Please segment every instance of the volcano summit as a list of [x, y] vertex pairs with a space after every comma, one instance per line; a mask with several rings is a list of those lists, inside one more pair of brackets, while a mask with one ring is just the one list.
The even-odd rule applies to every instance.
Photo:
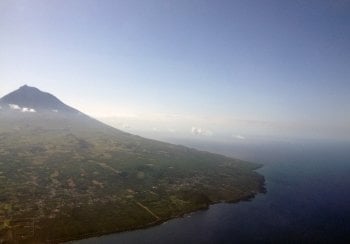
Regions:
[[206, 208], [211, 204], [222, 201], [235, 202], [249, 198], [264, 190], [264, 177], [254, 172], [260, 165], [177, 145], [147, 139], [118, 130], [102, 123], [65, 104], [54, 96], [29, 86], [24, 86], [0, 99], [0, 242], [59, 242], [150, 226], [195, 210]]
[[61, 102], [61, 101], [54, 96], [48, 93], [40, 91], [40, 90], [34, 87], [30, 87], [25, 85], [5, 96], [0, 99], [0, 104], [8, 104], [17, 105], [18, 107], [31, 108], [41, 112], [48, 111], [52, 111], [59, 112], [57, 111], [66, 112], [77, 113], [78, 111]]

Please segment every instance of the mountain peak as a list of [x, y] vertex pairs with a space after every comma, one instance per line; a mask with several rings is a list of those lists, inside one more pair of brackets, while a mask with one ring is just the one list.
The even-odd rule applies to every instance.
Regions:
[[26, 84], [22, 86], [15, 91], [17, 91], [29, 93], [29, 92], [36, 93], [45, 93], [41, 91], [38, 88], [29, 86]]
[[37, 88], [29, 86], [26, 84], [22, 86], [18, 89], [36, 89], [39, 90]]
[[25, 84], [18, 89], [6, 95], [0, 99], [0, 102], [4, 104], [15, 105], [19, 107], [26, 108], [31, 108], [37, 111], [52, 111], [73, 112], [78, 112], [78, 111], [70, 107], [62, 102], [57, 98], [51, 94], [40, 90], [38, 88], [29, 86]]

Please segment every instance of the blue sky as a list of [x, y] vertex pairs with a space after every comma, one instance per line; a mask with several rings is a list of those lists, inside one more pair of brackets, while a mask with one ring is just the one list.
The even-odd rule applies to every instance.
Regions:
[[317, 138], [350, 139], [350, 1], [345, 0], [289, 1], [128, 1], [64, 1], [23, 1], [1, 0], [0, 8], [0, 97], [24, 84], [32, 85], [54, 94], [67, 103], [93, 116], [107, 118], [112, 123], [125, 129], [174, 131], [178, 134], [199, 134], [208, 135], [228, 135], [246, 137], [250, 135]]

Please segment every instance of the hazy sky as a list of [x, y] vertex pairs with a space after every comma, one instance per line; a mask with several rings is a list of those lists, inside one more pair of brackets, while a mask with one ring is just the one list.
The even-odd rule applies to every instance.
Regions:
[[96, 117], [115, 117], [106, 119], [126, 129], [157, 130], [206, 136], [225, 135], [240, 139], [252, 134], [278, 136], [350, 138], [350, 1], [345, 0], [313, 1], [297, 0], [253, 1], [192, 1], [188, 0], [156, 1], [141, 0], [137, 1], [41, 0], [0, 0], [0, 97], [26, 83], [52, 93], [68, 104]]

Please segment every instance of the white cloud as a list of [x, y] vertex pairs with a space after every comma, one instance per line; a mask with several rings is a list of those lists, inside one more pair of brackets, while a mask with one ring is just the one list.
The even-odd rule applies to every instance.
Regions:
[[192, 126], [191, 131], [192, 134], [198, 136], [196, 135], [203, 136], [212, 136], [213, 134], [214, 133], [210, 130], [203, 129], [198, 127]]
[[24, 107], [20, 110], [23, 112], [29, 112], [33, 113], [37, 111], [36, 110], [32, 108], [28, 108]]
[[233, 137], [240, 140], [244, 140], [247, 138], [241, 135], [232, 135], [232, 137]]
[[52, 112], [58, 113], [58, 111], [59, 110], [56, 109], [52, 110]]
[[21, 108], [21, 107], [15, 104], [9, 104], [9, 107], [12, 109], [16, 110], [20, 110]]

